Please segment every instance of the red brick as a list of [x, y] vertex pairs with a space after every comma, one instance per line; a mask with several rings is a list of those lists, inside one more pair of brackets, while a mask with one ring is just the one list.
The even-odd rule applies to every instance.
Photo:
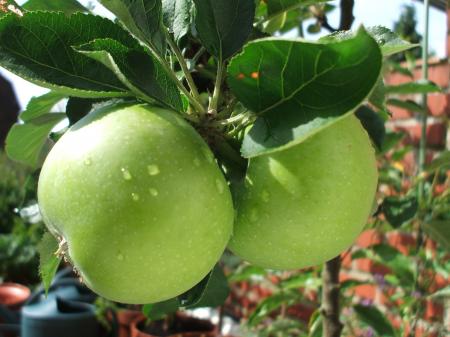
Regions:
[[443, 305], [439, 303], [437, 303], [429, 300], [425, 302], [425, 306], [424, 319], [428, 321], [438, 321], [442, 320], [444, 311]]
[[428, 96], [428, 108], [431, 115], [436, 116], [450, 116], [450, 94], [433, 94]]
[[[449, 85], [449, 81], [450, 67], [449, 63], [446, 61], [441, 63], [432, 65], [429, 68], [429, 80], [435, 83], [441, 87], [446, 89]], [[418, 76], [421, 76], [421, 71], [419, 71], [420, 75]]]
[[383, 236], [381, 233], [374, 229], [370, 229], [361, 233], [358, 238], [356, 243], [359, 247], [364, 248], [377, 244], [380, 244], [383, 240]]
[[292, 306], [287, 309], [287, 314], [294, 317], [299, 319], [302, 321], [307, 323], [316, 309], [315, 307], [310, 305], [304, 304], [299, 304]]
[[433, 240], [429, 238], [427, 238], [425, 242], [425, 248], [430, 251], [435, 252], [437, 247], [437, 243]]
[[389, 110], [392, 114], [391, 119], [394, 120], [408, 119], [412, 117], [413, 117], [413, 113], [411, 111], [401, 108], [393, 106], [389, 106], [388, 108]]
[[[408, 176], [414, 175], [417, 169], [416, 158], [414, 151], [410, 151], [405, 154], [401, 163], [403, 166], [403, 172], [405, 172]], [[403, 190], [407, 190], [409, 186], [405, 185], [406, 186], [402, 186]], [[406, 182], [408, 181], [406, 180], [402, 180]]]
[[345, 268], [350, 269], [352, 266], [352, 261], [353, 263], [351, 256], [351, 252], [350, 252], [347, 251], [342, 254], [341, 255], [341, 264], [343, 268]]
[[366, 285], [360, 285], [355, 287], [354, 290], [354, 294], [359, 297], [371, 300], [375, 300], [377, 292], [377, 286], [369, 284], [364, 284]]
[[[434, 59], [429, 61], [429, 80], [435, 83], [443, 88], [447, 88], [449, 85], [449, 81], [450, 67], [447, 61], [443, 60]], [[390, 73], [385, 76], [385, 81], [387, 85], [396, 85], [413, 81], [414, 80], [416, 81], [422, 79], [422, 74], [421, 63], [419, 59], [416, 64], [416, 68], [413, 70], [413, 74], [414, 78], [412, 79], [408, 76], [403, 75], [399, 73]], [[403, 64], [404, 68], [407, 64]]]
[[388, 233], [387, 238], [389, 244], [399, 250], [401, 253], [405, 254], [409, 254], [410, 251], [415, 248], [416, 244], [416, 239], [410, 234], [397, 231], [393, 231], [393, 232]]
[[[438, 147], [442, 147], [445, 145], [446, 137], [446, 126], [444, 122], [435, 122], [429, 124], [427, 128], [427, 146]], [[394, 126], [395, 131], [403, 131], [407, 133], [406, 142], [411, 145], [418, 146], [420, 142], [421, 134], [421, 127], [418, 122], [410, 126]]]
[[383, 275], [388, 273], [392, 271], [387, 267], [383, 265], [376, 263], [373, 260], [369, 259], [364, 258], [356, 260], [356, 263], [357, 261], [356, 268], [357, 270], [374, 274], [383, 274]]
[[429, 289], [430, 293], [433, 293], [449, 285], [450, 285], [450, 280], [447, 279], [442, 276], [441, 274], [436, 273], [429, 276], [433, 278]]
[[339, 282], [341, 283], [349, 279], [354, 279], [354, 277], [353, 277], [349, 274], [341, 271], [339, 275]]
[[402, 321], [400, 317], [399, 316], [392, 313], [391, 312], [387, 312], [386, 315], [389, 320], [395, 329], [400, 329], [402, 325]]
[[390, 73], [385, 76], [385, 84], [388, 85], [399, 85], [399, 84], [411, 82], [413, 80], [408, 76], [406, 76], [400, 73], [394, 72], [396, 73]]

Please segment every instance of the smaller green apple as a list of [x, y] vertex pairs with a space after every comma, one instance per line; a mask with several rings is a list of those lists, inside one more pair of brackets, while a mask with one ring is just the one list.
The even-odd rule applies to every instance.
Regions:
[[367, 133], [354, 115], [349, 115], [317, 133], [304, 142], [281, 151], [251, 159], [249, 164], [245, 184], [236, 193], [237, 219], [234, 226], [234, 231], [229, 247], [235, 254], [256, 265], [272, 269], [296, 269], [320, 264], [336, 256], [351, 245], [364, 226], [371, 211], [377, 185], [377, 169], [374, 151]]

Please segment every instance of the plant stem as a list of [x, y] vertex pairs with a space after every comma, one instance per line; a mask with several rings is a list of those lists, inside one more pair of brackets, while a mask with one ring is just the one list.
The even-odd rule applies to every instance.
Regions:
[[217, 74], [215, 84], [213, 95], [213, 96], [210, 102], [208, 110], [212, 112], [218, 113], [217, 112], [220, 95], [221, 88], [224, 75], [224, 63], [221, 58], [220, 60], [219, 58], [218, 65]]
[[226, 108], [219, 112], [218, 113], [217, 117], [220, 118], [227, 118], [231, 116], [232, 116], [235, 107], [237, 103], [237, 99], [233, 97], [229, 102]]
[[196, 53], [192, 58], [193, 65], [194, 63], [195, 65], [198, 61], [198, 60], [202, 54], [206, 51], [206, 48], [202, 46]]
[[202, 104], [190, 94], [190, 93], [185, 87], [181, 81], [179, 81], [175, 73], [166, 60], [153, 50], [149, 48], [152, 54], [162, 67], [163, 67], [167, 74], [174, 82], [178, 87], [183, 94], [187, 97], [190, 103], [195, 109], [196, 111], [200, 112], [204, 112], [205, 110]]
[[[422, 104], [425, 111], [420, 115], [421, 129], [421, 136], [419, 148], [419, 156], [418, 160], [419, 172], [419, 176], [424, 170], [426, 154], [427, 134], [426, 136], [427, 126], [428, 111], [427, 104], [427, 94], [422, 94]], [[427, 81], [428, 77], [428, 61], [429, 39], [429, 0], [424, 0], [424, 14], [425, 28], [422, 53], [422, 78]], [[420, 180], [418, 187], [418, 195], [419, 203], [422, 204], [424, 197], [424, 190], [425, 180]]]
[[219, 125], [224, 126], [231, 125], [242, 120], [248, 116], [246, 112], [245, 112], [238, 115], [219, 121], [218, 122]]
[[[181, 67], [187, 81], [190, 89], [194, 98], [197, 102], [201, 102], [200, 96], [197, 88], [195, 83], [189, 70], [186, 62], [183, 55], [182, 55], [181, 51], [166, 29], [165, 31], [164, 29], [166, 36], [166, 38], [171, 49], [175, 55]], [[202, 108], [203, 109], [198, 112], [205, 112], [203, 106]]]
[[322, 273], [322, 304], [321, 311], [323, 319], [323, 337], [340, 337], [344, 325], [340, 322], [340, 310], [339, 303], [340, 291], [339, 276], [341, 265], [341, 260], [340, 255], [325, 263]]
[[240, 131], [244, 129], [256, 120], [256, 117], [254, 116], [250, 116], [238, 126], [234, 129], [230, 131], [227, 135], [232, 137], [239, 133]]

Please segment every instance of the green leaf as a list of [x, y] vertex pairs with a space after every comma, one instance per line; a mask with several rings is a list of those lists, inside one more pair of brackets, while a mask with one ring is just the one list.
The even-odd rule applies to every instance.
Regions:
[[173, 34], [174, 38], [177, 43], [185, 36], [187, 35], [190, 29], [193, 19], [193, 0], [162, 0], [162, 8], [164, 24], [168, 27]]
[[385, 86], [386, 93], [391, 94], [417, 94], [434, 93], [438, 93], [443, 91], [439, 86], [434, 83], [430, 81], [421, 80], [416, 82], [409, 82], [397, 85]]
[[165, 301], [146, 305], [143, 308], [143, 313], [149, 318], [153, 320], [163, 319], [167, 315], [176, 312], [180, 306], [186, 309], [191, 309], [203, 307], [217, 307], [222, 305], [225, 301], [229, 293], [228, 281], [221, 268], [217, 264], [214, 269], [201, 281], [191, 289], [175, 298], [170, 299]]
[[255, 4], [254, 0], [194, 0], [197, 12], [195, 23], [199, 37], [203, 45], [209, 52], [220, 60], [225, 60], [240, 50], [252, 31], [255, 12]]
[[320, 310], [316, 310], [311, 316], [310, 320], [308, 323], [308, 330], [309, 332], [307, 336], [310, 337], [322, 337], [323, 333], [323, 327], [322, 316], [320, 312]]
[[148, 304], [143, 307], [143, 312], [149, 319], [156, 320], [164, 318], [167, 315], [176, 312], [180, 306], [186, 309], [191, 309], [203, 307], [217, 307], [222, 305], [225, 301], [229, 293], [229, 289], [227, 279], [222, 270], [217, 264], [215, 267], [204, 279], [191, 289], [175, 298], [165, 301], [152, 304]]
[[113, 38], [130, 48], [134, 48], [138, 43], [123, 29], [119, 25], [98, 16], [77, 13], [68, 17], [60, 12], [27, 12], [20, 18], [10, 14], [0, 18], [0, 66], [33, 83], [76, 97], [117, 97], [129, 95], [127, 90], [111, 71], [100, 63], [76, 52], [71, 48], [75, 45], [80, 45], [99, 38]]
[[144, 305], [142, 311], [146, 317], [152, 320], [159, 320], [164, 318], [168, 315], [173, 313], [177, 311], [179, 307], [179, 302], [177, 298], [174, 298], [169, 300], [161, 302]]
[[399, 197], [391, 196], [385, 198], [382, 205], [382, 209], [387, 221], [395, 228], [399, 228], [405, 223], [409, 221], [414, 218], [417, 213], [418, 209], [418, 202], [416, 196], [411, 196]]
[[291, 292], [280, 292], [265, 299], [260, 302], [256, 308], [248, 318], [248, 325], [252, 327], [257, 325], [266, 318], [274, 311], [281, 307], [283, 305], [291, 305], [298, 301], [300, 296], [299, 293], [295, 294]]
[[371, 307], [360, 305], [354, 305], [353, 308], [358, 317], [361, 321], [369, 326], [381, 337], [395, 337], [396, 335], [394, 328], [386, 317], [380, 310], [375, 307], [371, 306]]
[[340, 283], [340, 288], [341, 292], [343, 292], [349, 289], [362, 285], [370, 284], [373, 282], [368, 281], [364, 281], [353, 279], [348, 279]]
[[165, 106], [178, 111], [182, 111], [183, 106], [180, 94], [176, 85], [158, 62], [150, 55], [145, 52], [143, 48], [137, 48], [131, 49], [112, 39], [98, 39], [86, 44], [75, 48], [77, 51], [102, 63], [114, 72], [123, 84], [138, 97], [144, 100], [152, 103], [156, 101]]
[[264, 276], [267, 274], [266, 270], [263, 268], [251, 265], [247, 265], [242, 267], [237, 270], [229, 277], [229, 281], [233, 282], [237, 282], [244, 281], [251, 279], [252, 277], [259, 276], [259, 277]]
[[69, 120], [69, 124], [72, 125], [79, 121], [82, 118], [88, 114], [92, 109], [93, 105], [100, 100], [74, 97], [70, 97], [67, 103], [66, 108], [66, 114]]
[[364, 258], [371, 258], [370, 251], [360, 249], [352, 253], [351, 256], [352, 260], [354, 260]]
[[401, 132], [387, 132], [381, 149], [379, 154], [384, 154], [391, 150], [400, 143], [400, 142], [405, 136], [405, 134]]
[[78, 12], [88, 12], [88, 9], [81, 5], [78, 1], [74, 0], [63, 0], [65, 1], [57, 0], [28, 0], [22, 7], [29, 11], [36, 11], [40, 10], [45, 11], [61, 11], [68, 15]]
[[228, 285], [228, 281], [223, 271], [217, 264], [210, 275], [208, 282], [200, 297], [195, 302], [191, 301], [192, 304], [188, 305], [184, 305], [182, 306], [188, 309], [206, 307], [218, 307], [224, 304], [225, 301], [229, 294], [230, 290]]
[[283, 28], [286, 22], [287, 17], [287, 13], [286, 12], [282, 12], [281, 14], [275, 16], [269, 20], [266, 21], [263, 26], [263, 31], [264, 33], [273, 34]]
[[281, 281], [280, 283], [280, 287], [284, 289], [296, 289], [309, 286], [315, 284], [318, 280], [319, 282], [321, 281], [312, 274], [314, 273], [308, 272], [302, 272], [301, 274], [295, 275], [286, 279]]
[[40, 262], [39, 271], [46, 294], [47, 294], [53, 279], [56, 273], [62, 257], [59, 257], [55, 254], [58, 249], [58, 243], [52, 234], [47, 231], [42, 238], [40, 243], [38, 249], [40, 256]]
[[[382, 26], [367, 27], [367, 32], [374, 38], [380, 47], [382, 52], [383, 56], [388, 56], [408, 50], [420, 46], [417, 44], [412, 44], [400, 38], [398, 35], [387, 28]], [[352, 37], [351, 31], [340, 31], [321, 38], [319, 41], [340, 41], [348, 39]]]
[[56, 125], [66, 117], [66, 115], [62, 113], [48, 113], [33, 119], [23, 124], [15, 124], [8, 133], [6, 140], [6, 152], [11, 159], [21, 162], [36, 169], [41, 163], [41, 154], [50, 132]]
[[293, 10], [298, 8], [325, 2], [332, 1], [330, 0], [266, 0], [267, 5], [267, 9], [269, 18], [276, 16], [283, 12]]
[[433, 159], [433, 161], [427, 165], [425, 167], [425, 171], [430, 172], [434, 171], [442, 167], [450, 165], [450, 151], [442, 151], [437, 158]]
[[114, 14], [132, 34], [145, 43], [152, 49], [164, 55], [166, 48], [166, 42], [164, 33], [162, 29], [162, 4], [161, 0], [99, 0], [100, 3]]
[[43, 115], [49, 113], [54, 106], [63, 99], [66, 98], [66, 95], [56, 92], [50, 92], [46, 94], [38, 97], [32, 97], [25, 110], [19, 116], [22, 121], [26, 122]]
[[412, 287], [414, 284], [414, 271], [415, 265], [413, 260], [403, 254], [393, 247], [389, 245], [385, 244], [378, 244], [371, 247], [373, 251], [376, 256], [375, 261], [379, 263], [383, 264], [389, 267], [392, 271], [402, 282], [403, 287]]
[[219, 265], [216, 265], [212, 271], [197, 285], [182, 295], [178, 296], [178, 300], [181, 306], [187, 309], [190, 309], [202, 307], [216, 307], [222, 305], [225, 301], [229, 293], [229, 289], [227, 279]]
[[13, 126], [9, 132], [6, 141], [6, 151], [9, 157], [15, 160], [23, 163], [34, 168], [38, 167], [41, 163], [43, 149], [48, 135], [53, 127], [65, 117], [61, 114], [49, 114], [54, 106], [67, 96], [63, 94], [55, 92], [50, 92], [46, 94], [38, 97], [33, 97], [28, 104], [26, 108], [19, 116], [24, 123], [20, 123]]
[[308, 43], [303, 41], [271, 38], [253, 41], [247, 44], [242, 53], [233, 58], [228, 68], [228, 82], [234, 94], [245, 106], [260, 116], [251, 130], [246, 134], [241, 151], [244, 157], [248, 158], [280, 150], [298, 144], [353, 111], [368, 97], [377, 81], [381, 70], [382, 57], [378, 46], [362, 27], [351, 40], [329, 43]]
[[422, 106], [411, 100], [403, 100], [392, 98], [387, 100], [387, 104], [389, 105], [398, 107], [407, 110], [412, 111], [410, 112], [426, 113], [426, 109]]
[[386, 132], [384, 121], [378, 114], [371, 109], [366, 106], [362, 106], [355, 112], [356, 116], [360, 121], [363, 126], [378, 149], [381, 149], [385, 138]]
[[450, 220], [433, 220], [422, 225], [425, 231], [430, 235], [432, 239], [441, 244], [446, 250], [450, 251]]
[[388, 62], [387, 60], [388, 65], [392, 70], [392, 72], [396, 72], [409, 77], [413, 80], [414, 76], [412, 72], [407, 68], [403, 67], [399, 64], [394, 62]]
[[378, 79], [376, 84], [369, 97], [369, 102], [376, 108], [380, 110], [385, 110], [386, 108], [386, 104], [385, 106], [386, 101], [385, 88], [384, 81], [382, 76], [381, 75]]

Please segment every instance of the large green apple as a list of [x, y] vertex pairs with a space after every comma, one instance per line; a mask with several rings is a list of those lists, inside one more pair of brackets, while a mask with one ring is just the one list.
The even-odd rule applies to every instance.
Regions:
[[144, 105], [133, 105], [101, 109], [78, 122], [57, 142], [44, 163], [39, 180], [38, 191], [39, 204], [44, 220], [51, 231], [67, 242], [69, 258], [87, 285], [96, 292], [106, 298], [123, 303], [151, 303], [174, 297], [194, 286], [209, 272], [220, 257], [231, 235], [234, 213], [230, 191], [207, 145], [190, 125], [170, 111]]
[[319, 132], [304, 142], [282, 151], [258, 157], [250, 161], [245, 184], [237, 194], [236, 204], [238, 213], [233, 235], [229, 246], [233, 252], [253, 264], [272, 269], [294, 269], [320, 264], [336, 256], [351, 245], [364, 226], [371, 211], [377, 186], [377, 171], [374, 151], [367, 133], [354, 115], [350, 115]]

